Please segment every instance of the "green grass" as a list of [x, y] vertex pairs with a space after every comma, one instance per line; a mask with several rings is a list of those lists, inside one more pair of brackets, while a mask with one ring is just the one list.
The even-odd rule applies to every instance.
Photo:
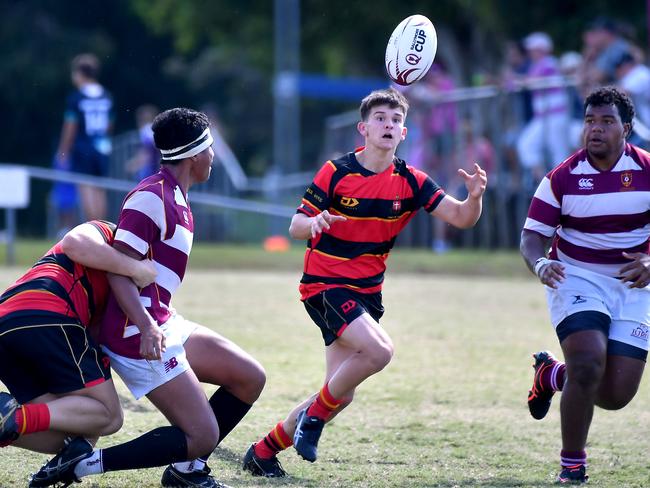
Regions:
[[[388, 266], [391, 273], [424, 273], [496, 276], [509, 277], [528, 276], [528, 272], [518, 253], [513, 250], [496, 252], [455, 250], [441, 255], [436, 254], [426, 249], [396, 248], [389, 257]], [[246, 269], [285, 270], [300, 271], [305, 247], [302, 242], [292, 241], [292, 245], [288, 252], [265, 252], [262, 247], [250, 244], [236, 245], [196, 243], [193, 247], [189, 266], [194, 269], [229, 269], [233, 270]], [[54, 243], [40, 240], [19, 240], [16, 246], [16, 265], [23, 268], [32, 265]], [[0, 244], [0, 266], [6, 262], [6, 247]]]
[[[485, 277], [482, 262], [491, 265], [503, 258], [485, 254], [473, 258], [449, 256], [449, 260], [472, 261], [476, 276], [422, 273], [388, 273], [384, 296], [387, 311], [382, 323], [395, 342], [396, 354], [389, 367], [360, 385], [355, 402], [326, 428], [319, 447], [319, 459], [314, 465], [300, 460], [292, 449], [279, 456], [290, 476], [282, 481], [252, 478], [239, 469], [244, 451], [285, 416], [292, 406], [320, 387], [323, 376], [323, 346], [317, 330], [298, 301], [297, 284], [301, 269], [293, 263], [290, 270], [256, 270], [200, 269], [203, 265], [193, 266], [173, 303], [186, 316], [215, 329], [238, 343], [262, 362], [268, 374], [267, 386], [250, 413], [213, 454], [210, 464], [220, 480], [235, 487], [533, 487], [550, 487], [557, 472], [560, 441], [557, 397], [547, 418], [538, 422], [529, 417], [525, 400], [532, 376], [530, 353], [545, 347], [560, 353], [548, 319], [542, 287], [531, 278]], [[632, 404], [619, 412], [596, 411], [588, 447], [592, 487], [650, 487], [650, 439], [648, 435], [650, 391], [645, 380]], [[118, 381], [126, 418], [122, 432], [100, 440], [100, 446], [107, 446], [129, 439], [165, 422], [146, 400], [134, 402]], [[24, 486], [28, 474], [38, 468], [46, 457], [11, 447], [0, 450], [0, 486]], [[85, 478], [82, 486], [115, 487], [158, 487], [162, 468]], [[439, 260], [425, 253], [392, 256], [407, 269]], [[205, 250], [205, 257], [200, 250], [194, 260], [212, 259], [213, 264], [227, 259]], [[17, 275], [16, 269], [0, 271], [0, 282], [7, 283]]]

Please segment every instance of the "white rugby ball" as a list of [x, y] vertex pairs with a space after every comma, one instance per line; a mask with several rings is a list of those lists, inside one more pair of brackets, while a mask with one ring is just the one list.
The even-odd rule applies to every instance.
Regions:
[[433, 63], [437, 49], [437, 34], [431, 21], [425, 16], [417, 14], [408, 17], [398, 24], [390, 37], [385, 54], [385, 64], [388, 75], [395, 83], [403, 86], [412, 84], [425, 76]]

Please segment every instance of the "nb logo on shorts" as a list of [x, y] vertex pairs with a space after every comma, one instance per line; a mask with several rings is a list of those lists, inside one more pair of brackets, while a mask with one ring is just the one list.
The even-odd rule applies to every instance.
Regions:
[[575, 300], [571, 303], [574, 304], [578, 304], [585, 303], [587, 300], [581, 296], [579, 295], [574, 295]]
[[582, 190], [592, 190], [594, 186], [593, 179], [594, 178], [581, 178], [578, 182], [578, 187]]
[[648, 341], [649, 334], [649, 330], [648, 326], [642, 325], [641, 325], [636, 328], [632, 330], [631, 336], [645, 341]]
[[357, 306], [357, 302], [353, 300], [349, 300], [347, 301], [341, 305], [341, 308], [344, 314], [347, 314]]
[[169, 372], [172, 369], [179, 365], [178, 364], [176, 357], [173, 357], [167, 361], [164, 362], [164, 367], [165, 373]]
[[110, 358], [107, 356], [103, 356], [101, 359], [103, 365], [105, 369], [108, 369], [110, 366]]

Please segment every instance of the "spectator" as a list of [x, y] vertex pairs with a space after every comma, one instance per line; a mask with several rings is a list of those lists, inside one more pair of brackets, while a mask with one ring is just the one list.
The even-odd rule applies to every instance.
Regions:
[[419, 135], [418, 140], [426, 146], [420, 150], [419, 156], [414, 163], [415, 166], [422, 166], [424, 170], [434, 172], [437, 180], [445, 185], [449, 179], [450, 163], [454, 147], [454, 137], [458, 123], [455, 103], [444, 99], [448, 94], [456, 88], [454, 80], [447, 72], [442, 64], [434, 63], [421, 83], [408, 88], [404, 93], [409, 99], [424, 103], [427, 108], [421, 112], [421, 116], [417, 119]]
[[[53, 227], [47, 231], [56, 232], [56, 238], [60, 239], [69, 231], [76, 226], [79, 220], [78, 203], [78, 198], [76, 185], [57, 180], [53, 185], [49, 198], [49, 202], [55, 213], [54, 217], [52, 220]], [[64, 171], [70, 171], [69, 161], [55, 157], [53, 161], [53, 169]]]
[[452, 171], [453, 176], [450, 182], [450, 189], [460, 196], [464, 198], [463, 193], [467, 193], [464, 185], [457, 172], [458, 168], [467, 171], [471, 171], [475, 162], [479, 164], [489, 174], [494, 182], [497, 176], [495, 150], [490, 140], [477, 130], [473, 121], [469, 118], [464, 118], [461, 124], [459, 136], [460, 136], [459, 147], [455, 155], [455, 166]]
[[[80, 54], [73, 59], [71, 66], [71, 79], [75, 89], [67, 98], [62, 131], [56, 157], [56, 168], [70, 168], [71, 171], [96, 176], [107, 176], [109, 168], [109, 157], [111, 150], [110, 135], [113, 123], [113, 101], [109, 92], [97, 81], [100, 65], [98, 58], [92, 54]], [[78, 189], [85, 220], [105, 219], [107, 211], [106, 194], [104, 189], [88, 185], [79, 185]]]
[[544, 83], [546, 78], [560, 75], [557, 60], [552, 54], [553, 44], [548, 34], [541, 32], [534, 32], [525, 38], [524, 43], [531, 60], [531, 65], [526, 79], [528, 85], [533, 88], [532, 100], [533, 108], [533, 117], [524, 128], [517, 142], [517, 151], [520, 163], [536, 185], [548, 170], [563, 160], [568, 152], [569, 147], [567, 134], [568, 122], [568, 97], [563, 87], [554, 87], [534, 86]]
[[507, 95], [506, 101], [508, 109], [504, 112], [509, 116], [502, 120], [503, 127], [501, 143], [503, 147], [503, 165], [510, 181], [502, 182], [510, 186], [518, 188], [521, 182], [521, 169], [516, 149], [516, 145], [522, 130], [532, 117], [532, 95], [525, 85], [526, 76], [530, 68], [530, 60], [522, 41], [511, 40], [506, 43], [504, 55], [504, 63], [500, 71], [500, 85]]
[[155, 146], [151, 127], [153, 120], [159, 111], [156, 106], [147, 104], [141, 106], [136, 109], [136, 121], [138, 129], [140, 145], [135, 154], [127, 163], [127, 172], [139, 181], [157, 172], [160, 166], [160, 152]]
[[584, 46], [583, 50], [584, 62], [581, 79], [582, 92], [588, 92], [598, 86], [616, 82], [616, 64], [623, 54], [630, 51], [630, 44], [619, 34], [616, 24], [612, 19], [605, 17], [598, 17], [589, 25], [583, 35]]
[[[449, 183], [454, 149], [454, 137], [458, 124], [456, 103], [445, 100], [445, 96], [456, 88], [455, 82], [441, 63], [434, 63], [420, 85], [410, 89], [406, 94], [412, 99], [428, 102], [429, 108], [419, 119], [417, 141], [421, 146], [420, 150], [413, 148], [411, 152], [415, 157], [415, 165], [435, 175], [436, 180], [445, 188]], [[435, 219], [433, 223], [433, 240], [432, 247], [435, 252], [442, 253], [447, 251], [448, 247], [445, 236], [447, 223], [439, 219]]]
[[561, 55], [559, 59], [559, 68], [561, 73], [566, 79], [568, 85], [566, 88], [569, 101], [569, 146], [571, 151], [577, 150], [582, 144], [581, 137], [583, 122], [583, 101], [577, 86], [580, 71], [583, 63], [583, 59], [580, 53], [573, 51], [569, 51]]
[[518, 92], [515, 98], [516, 110], [521, 120], [528, 121], [532, 116], [532, 108], [531, 93], [524, 85], [524, 81], [530, 69], [531, 61], [528, 55], [527, 51], [522, 42], [511, 40], [506, 43], [504, 60], [504, 64], [501, 69], [500, 80], [502, 87], [509, 92]]
[[[498, 173], [496, 169], [496, 156], [494, 147], [491, 141], [477, 129], [476, 124], [471, 118], [467, 117], [461, 121], [458, 136], [459, 142], [453, 158], [453, 167], [451, 168], [448, 189], [452, 194], [464, 199], [468, 194], [463, 180], [458, 173], [458, 169], [462, 169], [467, 172], [471, 171], [476, 162], [490, 175], [492, 183], [497, 183]], [[456, 228], [449, 225], [443, 225], [438, 236], [440, 240], [433, 243], [433, 251], [439, 253], [448, 251], [459, 235]]]
[[[616, 71], [617, 85], [630, 96], [634, 104], [637, 117], [634, 126], [634, 131], [628, 140], [632, 143], [647, 150], [649, 146], [647, 138], [649, 134], [640, 127], [642, 123], [645, 127], [650, 126], [650, 68], [647, 66], [637, 61], [631, 52], [624, 52], [616, 63]], [[639, 134], [643, 132], [643, 137]]]

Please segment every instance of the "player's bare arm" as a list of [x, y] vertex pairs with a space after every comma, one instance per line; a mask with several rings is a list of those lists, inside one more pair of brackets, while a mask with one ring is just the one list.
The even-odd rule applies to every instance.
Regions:
[[140, 354], [142, 358], [149, 360], [159, 360], [165, 349], [165, 338], [159, 326], [142, 305], [140, 299], [139, 293], [133, 282], [124, 276], [108, 273], [108, 280], [114, 295], [118, 303], [124, 312], [137, 327], [140, 332]]
[[552, 288], [556, 288], [565, 279], [564, 266], [557, 261], [553, 261], [546, 258], [546, 252], [550, 239], [538, 233], [527, 230], [523, 230], [521, 236], [520, 251], [529, 270], [539, 278], [540, 282]]
[[622, 255], [631, 261], [620, 269], [620, 277], [621, 281], [630, 283], [627, 285], [631, 288], [644, 288], [650, 284], [650, 256], [643, 253], [631, 253], [623, 252]]
[[331, 214], [326, 210], [313, 217], [308, 217], [307, 215], [300, 213], [294, 215], [290, 225], [289, 232], [292, 238], [297, 239], [305, 239], [314, 238], [324, 230], [322, 229], [329, 229], [332, 224], [336, 222], [341, 222], [347, 220], [345, 217]]
[[106, 242], [97, 228], [88, 223], [83, 223], [70, 230], [61, 241], [62, 249], [69, 258], [78, 263], [88, 267], [121, 275], [131, 278], [138, 287], [142, 288], [150, 284], [155, 280], [157, 273], [154, 263], [150, 260], [136, 259], [116, 250]]
[[[112, 274], [108, 274], [109, 283], [121, 309], [137, 327], [141, 334], [140, 343], [140, 355], [145, 359], [152, 360], [161, 358], [161, 354], [165, 349], [165, 337], [157, 323], [150, 315], [141, 303], [139, 290], [135, 286], [133, 282], [123, 276]], [[116, 241], [114, 248], [119, 252], [135, 260], [143, 258], [136, 251]]]
[[475, 171], [471, 174], [462, 169], [458, 169], [458, 173], [465, 182], [465, 185], [468, 191], [468, 196], [464, 201], [460, 201], [450, 195], [446, 195], [432, 214], [434, 216], [441, 219], [450, 224], [462, 229], [469, 228], [475, 225], [481, 215], [482, 209], [482, 198], [487, 186], [487, 177], [486, 173], [479, 165], [475, 163], [474, 168]]
[[75, 139], [78, 128], [78, 123], [71, 121], [67, 121], [63, 123], [62, 131], [60, 141], [56, 157], [60, 160], [64, 160], [70, 157], [71, 148]]

